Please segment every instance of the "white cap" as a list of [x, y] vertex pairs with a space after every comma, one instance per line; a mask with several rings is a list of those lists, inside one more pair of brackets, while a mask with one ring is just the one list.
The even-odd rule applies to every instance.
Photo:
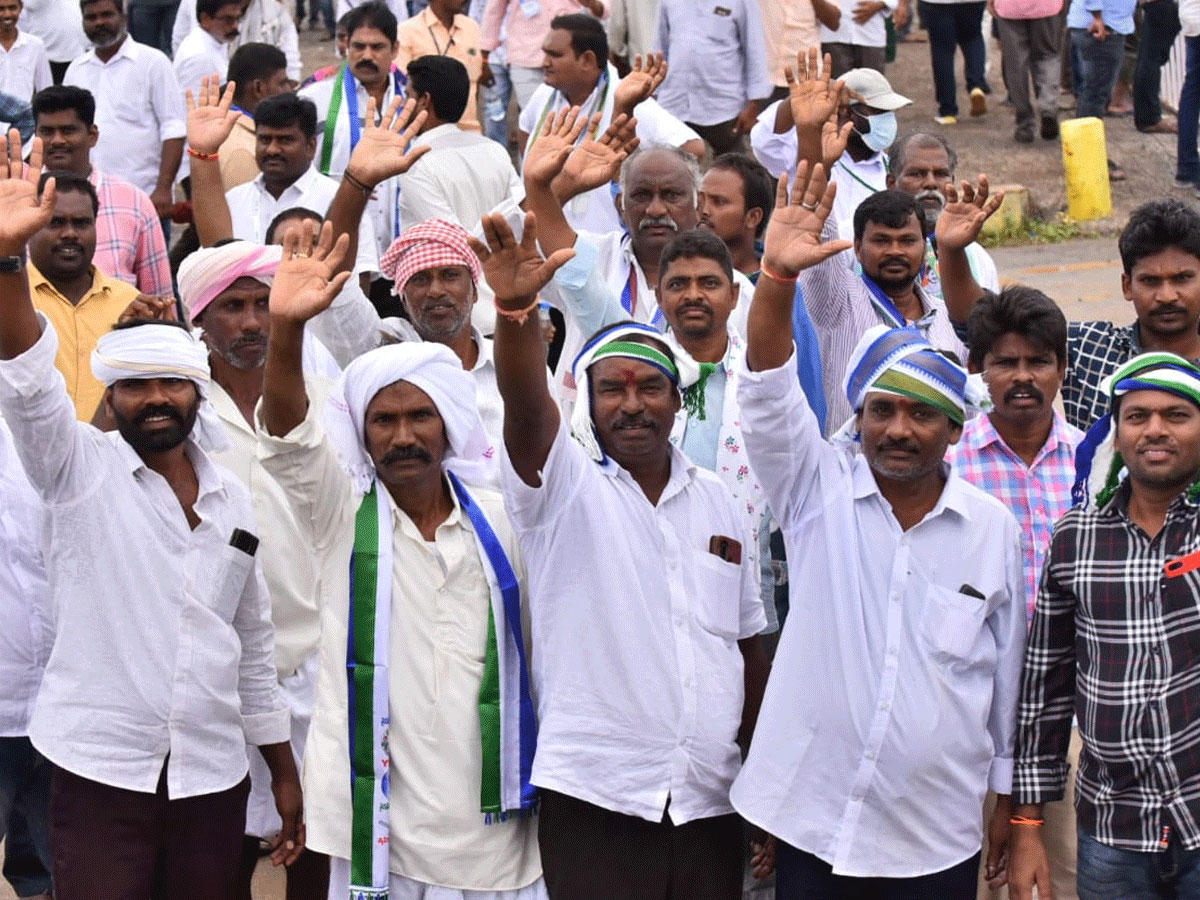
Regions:
[[893, 111], [911, 104], [911, 100], [895, 92], [883, 74], [874, 69], [866, 68], [858, 68], [847, 71], [841, 78], [847, 90], [861, 97], [861, 102], [876, 109], [887, 111]]

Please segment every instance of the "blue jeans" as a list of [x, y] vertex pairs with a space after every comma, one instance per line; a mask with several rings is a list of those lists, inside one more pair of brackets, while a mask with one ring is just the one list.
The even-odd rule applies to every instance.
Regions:
[[128, 12], [128, 30], [131, 37], [136, 41], [159, 49], [169, 57], [172, 56], [172, 32], [179, 5], [179, 0], [167, 3], [131, 3]]
[[1077, 117], [1092, 117], [1103, 118], [1119, 72], [1124, 52], [1125, 36], [1111, 31], [1101, 40], [1096, 40], [1087, 29], [1070, 28], [1070, 37], [1073, 50], [1078, 54], [1079, 68], [1079, 79], [1075, 87]]
[[1173, 43], [1181, 28], [1176, 0], [1153, 0], [1142, 5], [1143, 19], [1135, 66], [1132, 90], [1135, 126], [1141, 128], [1152, 126], [1162, 119], [1160, 99], [1161, 68], [1168, 60]]
[[1177, 836], [1172, 836], [1165, 852], [1148, 853], [1118, 849], [1099, 842], [1078, 830], [1077, 894], [1080, 900], [1195, 900], [1200, 897], [1200, 850], [1186, 851], [1180, 847]]
[[980, 858], [979, 852], [964, 862], [937, 873], [904, 879], [850, 877], [833, 875], [831, 866], [813, 855], [779, 841], [777, 849], [776, 878], [776, 900], [936, 900], [975, 900]]
[[928, 32], [933, 75], [939, 116], [956, 116], [958, 112], [954, 67], [956, 47], [962, 49], [964, 64], [964, 75], [968, 91], [978, 87], [986, 93], [991, 91], [985, 79], [986, 50], [981, 28], [982, 19], [986, 6], [986, 2], [948, 3], [934, 3], [921, 1], [919, 5], [921, 17]]
[[1186, 38], [1186, 74], [1181, 91], [1178, 111], [1177, 166], [1176, 178], [1200, 185], [1200, 154], [1197, 149], [1198, 133], [1200, 129], [1200, 36]]
[[9, 820], [18, 820], [14, 831], [6, 842], [6, 876], [19, 897], [49, 892], [51, 861], [49, 830], [49, 812], [51, 764], [37, 752], [27, 737], [0, 737], [0, 838], [4, 838]]
[[[488, 63], [494, 78], [494, 85], [483, 88], [484, 114], [483, 125], [485, 136], [499, 143], [507, 149], [509, 137], [508, 130], [508, 113], [512, 92], [512, 87], [507, 63], [495, 61], [494, 56]], [[498, 120], [493, 119], [489, 110], [497, 102], [505, 114]]]

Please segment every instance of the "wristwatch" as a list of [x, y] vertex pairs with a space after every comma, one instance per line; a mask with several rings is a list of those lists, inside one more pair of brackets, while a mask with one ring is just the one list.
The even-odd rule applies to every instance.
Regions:
[[24, 254], [13, 256], [0, 256], [0, 274], [13, 274], [21, 272], [24, 268], [26, 260]]

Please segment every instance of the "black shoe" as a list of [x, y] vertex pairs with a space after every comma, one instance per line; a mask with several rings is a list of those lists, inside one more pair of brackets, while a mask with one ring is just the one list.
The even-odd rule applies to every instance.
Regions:
[[1056, 117], [1052, 116], [1041, 116], [1040, 135], [1045, 140], [1054, 140], [1058, 138], [1060, 133], [1059, 125]]
[[1014, 139], [1017, 143], [1030, 144], [1034, 142], [1034, 136], [1032, 127], [1018, 127], [1014, 133]]

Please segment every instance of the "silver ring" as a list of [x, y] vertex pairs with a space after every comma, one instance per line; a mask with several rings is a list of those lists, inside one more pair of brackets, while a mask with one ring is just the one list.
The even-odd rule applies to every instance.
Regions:
[[810, 211], [814, 211], [818, 208], [816, 202], [810, 205], [801, 201], [800, 206], [805, 209]]

